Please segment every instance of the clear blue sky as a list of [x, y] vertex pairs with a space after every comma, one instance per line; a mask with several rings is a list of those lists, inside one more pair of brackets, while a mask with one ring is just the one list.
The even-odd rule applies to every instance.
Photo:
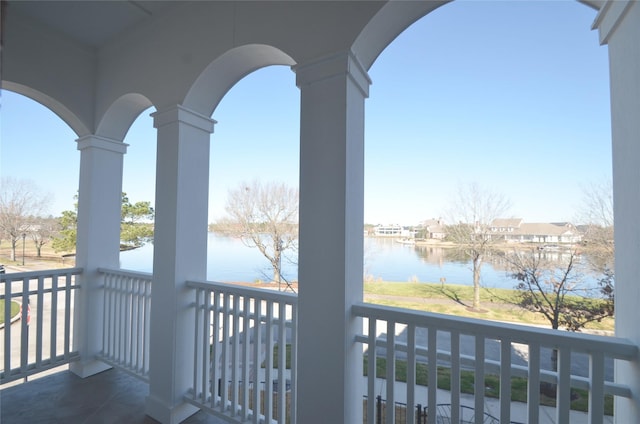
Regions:
[[[463, 1], [446, 5], [411, 26], [384, 51], [369, 72], [373, 82], [366, 105], [366, 152], [365, 223], [413, 223], [443, 215], [460, 184], [475, 182], [509, 198], [513, 206], [509, 214], [529, 222], [574, 221], [580, 206], [583, 186], [611, 178], [611, 144], [607, 48], [598, 44], [597, 32], [590, 30], [596, 11], [572, 1], [534, 2], [528, 1]], [[298, 185], [299, 96], [294, 73], [287, 67], [270, 67], [255, 72], [238, 83], [225, 97], [212, 117], [218, 121], [211, 143], [210, 221], [223, 216], [227, 189], [256, 178]], [[2, 91], [0, 174], [31, 179], [43, 190], [54, 195], [48, 212], [55, 215], [72, 207], [77, 185], [79, 158], [72, 131], [52, 113], [29, 99]], [[125, 161], [124, 188], [132, 201], [154, 200], [155, 136], [149, 109], [138, 118], [124, 141], [130, 145]]]

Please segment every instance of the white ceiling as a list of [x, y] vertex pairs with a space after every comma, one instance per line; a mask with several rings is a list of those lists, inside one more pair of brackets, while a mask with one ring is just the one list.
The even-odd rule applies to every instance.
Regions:
[[[118, 34], [143, 21], [151, 18], [165, 9], [180, 2], [164, 0], [157, 1], [105, 0], [64, 1], [50, 0], [32, 1], [26, 0], [9, 0], [4, 11], [8, 16], [12, 11], [29, 16], [43, 25], [62, 33], [79, 43], [91, 47], [100, 47]], [[602, 7], [603, 0], [577, 0], [595, 9]]]
[[137, 24], [146, 19], [150, 19], [153, 15], [170, 6], [174, 2], [164, 1], [101, 1], [97, 0], [85, 1], [26, 1], [15, 0], [7, 2], [7, 7], [3, 11], [7, 16], [14, 12], [29, 16], [43, 25], [60, 32], [80, 43], [92, 47], [99, 47], [121, 32]]

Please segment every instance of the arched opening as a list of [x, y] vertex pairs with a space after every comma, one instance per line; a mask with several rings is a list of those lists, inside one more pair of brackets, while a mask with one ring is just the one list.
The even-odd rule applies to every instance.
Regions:
[[[441, 219], [446, 222], [446, 215], [460, 184], [476, 182], [511, 199], [512, 206], [503, 218], [522, 218], [522, 222], [547, 224], [563, 222], [579, 225], [585, 186], [611, 179], [611, 147], [607, 48], [599, 46], [596, 32], [588, 32], [596, 12], [577, 3], [475, 3], [455, 2], [439, 8], [413, 24], [382, 52], [369, 71], [373, 82], [366, 112], [365, 221], [373, 232], [376, 224], [397, 224], [411, 228], [425, 221], [437, 228]], [[428, 244], [429, 254], [391, 242], [365, 250], [365, 274], [374, 280], [441, 282], [471, 285], [471, 272], [468, 262], [454, 256], [448, 259], [436, 234], [430, 234]], [[496, 278], [509, 289], [515, 286], [504, 266], [497, 263], [492, 271], [490, 263], [482, 284], [497, 288]], [[396, 271], [383, 276], [380, 265], [383, 261]], [[395, 256], [381, 249], [393, 250]]]
[[[20, 94], [2, 89], [2, 125], [0, 129], [2, 142], [2, 148], [0, 158], [0, 168], [3, 181], [3, 194], [15, 188], [20, 190], [16, 195], [29, 206], [23, 211], [18, 235], [25, 234], [24, 238], [20, 240], [16, 263], [28, 265], [29, 261], [38, 260], [38, 252], [41, 259], [58, 257], [67, 250], [55, 251], [52, 247], [53, 238], [58, 229], [57, 221], [64, 211], [73, 211], [78, 188], [79, 158], [75, 142], [77, 135], [60, 117], [38, 102]], [[8, 229], [4, 229], [2, 236], [2, 256], [11, 257]], [[19, 258], [25, 248], [26, 261]]]
[[[247, 239], [225, 236], [223, 221], [234, 218], [227, 209], [230, 193], [241, 191], [243, 187], [251, 187], [256, 183], [264, 189], [269, 184], [283, 185], [297, 191], [299, 174], [299, 92], [295, 84], [295, 74], [286, 66], [268, 66], [252, 72], [236, 83], [225, 95], [217, 107], [213, 116], [218, 123], [212, 136], [210, 164], [209, 216], [210, 228], [213, 232], [209, 234], [208, 278], [217, 281], [271, 282], [274, 276], [272, 266], [263, 254], [255, 247], [247, 247]], [[283, 278], [291, 282], [297, 279], [297, 252], [293, 249], [286, 249], [281, 259]], [[267, 254], [273, 257], [273, 249], [269, 245]]]
[[123, 200], [123, 220], [121, 232], [121, 242], [123, 250], [120, 254], [122, 268], [151, 272], [153, 267], [153, 230], [154, 218], [151, 213], [155, 206], [156, 183], [156, 153], [157, 147], [156, 136], [151, 115], [155, 108], [150, 107], [139, 114], [135, 120], [130, 126], [123, 141], [127, 145], [127, 151], [123, 159], [123, 180], [122, 184]]
[[[209, 175], [209, 218], [210, 228], [208, 248], [208, 279], [216, 281], [270, 282], [273, 275], [270, 263], [257, 249], [248, 247], [237, 237], [232, 237], [214, 225], [230, 216], [225, 210], [229, 191], [253, 182], [284, 184], [293, 189], [297, 189], [299, 174], [299, 92], [295, 85], [295, 75], [288, 67], [274, 65], [255, 70], [240, 80], [226, 93], [217, 106], [213, 116], [218, 122], [211, 137]], [[124, 141], [128, 146], [124, 161], [123, 190], [133, 202], [148, 201], [155, 203], [155, 170], [156, 133], [148, 109], [140, 114], [129, 130]], [[141, 248], [121, 253], [121, 268], [150, 272], [153, 268], [153, 244], [147, 244]], [[289, 248], [282, 256], [283, 277], [289, 281], [297, 280], [297, 251]]]

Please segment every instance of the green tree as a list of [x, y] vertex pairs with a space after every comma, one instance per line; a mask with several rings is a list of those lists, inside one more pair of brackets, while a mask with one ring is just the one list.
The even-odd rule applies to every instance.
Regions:
[[77, 200], [77, 195], [75, 195], [74, 210], [63, 211], [61, 217], [58, 218], [58, 235], [53, 239], [52, 244], [53, 249], [57, 252], [63, 251], [68, 252], [75, 251], [77, 235], [77, 211], [78, 207]]
[[153, 239], [153, 221], [155, 212], [149, 201], [141, 201], [132, 204], [124, 191], [122, 194], [122, 205], [121, 214], [122, 218], [121, 225], [121, 242], [128, 247], [139, 247], [145, 243]]
[[[121, 232], [121, 243], [128, 247], [138, 247], [149, 241], [153, 238], [153, 219], [156, 214], [148, 201], [137, 202], [132, 204], [125, 193], [122, 193]], [[58, 219], [59, 227], [58, 236], [53, 240], [52, 247], [57, 251], [75, 251], [77, 234], [77, 212], [78, 206], [76, 200], [73, 211], [63, 211], [62, 216]]]

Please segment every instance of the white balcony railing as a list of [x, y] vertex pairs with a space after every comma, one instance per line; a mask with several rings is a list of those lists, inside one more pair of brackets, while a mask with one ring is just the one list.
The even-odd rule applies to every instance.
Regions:
[[[459, 422], [461, 407], [461, 372], [468, 370], [474, 373], [474, 397], [475, 423], [483, 423], [485, 409], [485, 376], [496, 375], [499, 379], [499, 422], [511, 422], [511, 377], [524, 377], [527, 381], [527, 422], [540, 422], [540, 382], [549, 382], [556, 385], [556, 423], [570, 423], [571, 388], [588, 390], [588, 418], [590, 423], [602, 423], [604, 419], [604, 404], [605, 394], [630, 397], [630, 389], [606, 380], [606, 368], [611, 369], [615, 360], [632, 361], [637, 357], [637, 346], [624, 339], [544, 329], [393, 308], [363, 303], [353, 306], [353, 314], [364, 319], [364, 332], [355, 339], [366, 347], [367, 365], [367, 397], [372, 400], [378, 394], [375, 389], [376, 378], [383, 377], [388, 383], [396, 379], [396, 364], [406, 361], [406, 393], [397, 393], [397, 384], [386, 384], [385, 402], [391, 406], [399, 397], [406, 398], [407, 423], [415, 422], [416, 404], [431, 405], [450, 403], [451, 422]], [[439, 366], [449, 369], [451, 377], [450, 392], [445, 399], [438, 399], [437, 378]], [[427, 399], [417, 397], [416, 372], [417, 367], [427, 367]], [[376, 423], [375, 402], [368, 402], [366, 415], [368, 424]], [[557, 371], [553, 371], [554, 366], [543, 366], [554, 350], [557, 350]], [[384, 376], [376, 376], [377, 358], [384, 358], [386, 369]], [[394, 423], [394, 408], [386, 408], [384, 423]], [[427, 414], [429, 424], [437, 423], [437, 414]]]
[[104, 301], [104, 322], [102, 343], [101, 360], [129, 372], [143, 380], [148, 382], [149, 372], [149, 349], [150, 343], [149, 334], [152, 278], [152, 274], [122, 270], [116, 270], [99, 268], [98, 272], [103, 275]]
[[[540, 382], [556, 385], [555, 422], [569, 423], [572, 389], [585, 390], [588, 397], [588, 419], [590, 423], [603, 423], [605, 414], [605, 395], [631, 397], [630, 389], [613, 381], [612, 369], [616, 361], [637, 361], [638, 347], [626, 339], [565, 332], [359, 303], [351, 307], [354, 316], [363, 318], [363, 331], [355, 336], [354, 343], [361, 343], [367, 360], [366, 395], [369, 400], [382, 395], [385, 405], [406, 404], [406, 423], [416, 422], [416, 405], [426, 407], [427, 423], [437, 423], [437, 413], [429, 413], [429, 405], [448, 404], [451, 422], [460, 422], [464, 408], [473, 408], [476, 423], [482, 422], [486, 412], [502, 421], [540, 422]], [[296, 414], [297, 295], [212, 282], [186, 282], [194, 295], [194, 354], [193, 385], [184, 400], [210, 413], [231, 422], [263, 422], [294, 423]], [[80, 268], [0, 275], [0, 300], [5, 308], [5, 324], [0, 333], [4, 341], [0, 385], [79, 359], [80, 353], [73, 350], [73, 300]], [[152, 279], [151, 274], [117, 270], [100, 269], [104, 298], [104, 329], [101, 359], [148, 381], [149, 368], [149, 331]], [[511, 397], [512, 378], [525, 378], [527, 387], [526, 416], [515, 421]], [[394, 408], [376, 409], [376, 402], [366, 402], [366, 423], [378, 422], [379, 414], [385, 423], [395, 423]], [[499, 381], [497, 409], [486, 411], [485, 383], [495, 376]], [[474, 396], [469, 400], [462, 397], [461, 376], [469, 372], [473, 374]], [[406, 367], [406, 384], [385, 384], [385, 390], [380, 392], [381, 377], [388, 382], [396, 380], [398, 363]], [[445, 368], [452, 378], [446, 392], [437, 390], [438, 368]], [[21, 304], [20, 320], [12, 323], [11, 301]], [[426, 387], [419, 387], [416, 375], [424, 370], [428, 373]], [[384, 375], [376, 375], [379, 357], [384, 363]], [[557, 365], [549, 360], [556, 351]]]
[[234, 422], [263, 422], [294, 423], [296, 399], [297, 299], [296, 295], [211, 282], [187, 282], [188, 286], [196, 291], [195, 312], [195, 366], [192, 387], [185, 400], [214, 415], [223, 417]]
[[[79, 353], [72, 348], [73, 318], [72, 308], [74, 293], [80, 287], [74, 278], [83, 271], [79, 268], [69, 268], [31, 272], [0, 274], [0, 300], [4, 306], [4, 324], [2, 329], [4, 345], [0, 362], [4, 365], [0, 378], [1, 384], [20, 379], [26, 379], [32, 375], [79, 359]], [[12, 304], [21, 311], [12, 321]]]

